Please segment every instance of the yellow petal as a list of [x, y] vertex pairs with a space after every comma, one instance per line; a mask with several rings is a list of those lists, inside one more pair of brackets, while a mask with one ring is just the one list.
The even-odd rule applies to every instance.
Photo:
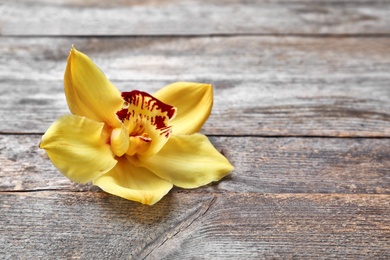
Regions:
[[169, 192], [169, 191], [173, 186], [170, 182], [163, 180], [147, 169], [142, 167], [136, 167], [127, 160], [127, 156], [124, 156], [118, 159], [118, 164], [109, 172], [99, 177], [93, 181], [93, 184], [98, 186], [102, 189], [107, 192], [126, 199], [136, 201], [144, 204], [153, 205]]
[[171, 122], [173, 134], [192, 134], [199, 131], [209, 116], [210, 115], [213, 103], [213, 92], [212, 85], [208, 84], [182, 82], [178, 82], [169, 85], [156, 92], [153, 96], [165, 103], [177, 108], [177, 115]]
[[132, 155], [135, 153], [141, 154], [143, 156], [148, 157], [157, 153], [164, 145], [168, 139], [171, 133], [170, 120], [176, 115], [176, 108], [164, 103], [145, 92], [133, 90], [135, 91], [121, 93], [126, 103], [126, 107], [119, 111], [117, 114], [119, 118], [128, 129], [128, 131], [133, 138], [131, 138], [128, 155]]
[[116, 112], [121, 109], [124, 102], [119, 91], [116, 88], [105, 76], [102, 72], [92, 61], [89, 57], [72, 47], [70, 52], [64, 77], [64, 86], [67, 102], [70, 110], [73, 114], [86, 117], [99, 122], [104, 122], [109, 125], [116, 127], [118, 127], [120, 124], [116, 116]]
[[83, 183], [87, 182], [107, 172], [113, 168], [117, 162], [113, 157], [110, 147], [107, 143], [109, 139], [109, 135], [104, 129], [104, 124], [87, 119], [88, 118], [72, 115], [64, 115], [52, 124], [42, 138], [40, 145], [45, 150], [55, 167], [68, 178], [73, 181]]
[[206, 136], [199, 134], [187, 135], [176, 136], [172, 135], [166, 144], [158, 154], [146, 159], [140, 158], [139, 162], [133, 162], [140, 166], [146, 167], [160, 177], [172, 183], [176, 186], [187, 188], [193, 188], [201, 186], [220, 179], [229, 173], [233, 168], [229, 161], [217, 151], [209, 141]]

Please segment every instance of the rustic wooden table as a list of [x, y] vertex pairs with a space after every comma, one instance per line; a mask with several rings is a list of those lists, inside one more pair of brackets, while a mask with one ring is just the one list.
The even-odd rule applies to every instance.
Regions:
[[[202, 259], [295, 258], [390, 259], [390, 1], [326, 0], [307, 1], [251, 0], [176, 1], [170, 0], [124, 1], [38, 0], [0, 1], [0, 259], [53, 259], [70, 258], [93, 259]], [[174, 189], [162, 201], [151, 207], [118, 198], [89, 185], [77, 185], [65, 178], [54, 168], [43, 150], [38, 150], [41, 135], [57, 117], [68, 112], [63, 90], [63, 73], [71, 43], [91, 57], [121, 91], [136, 89], [152, 92], [169, 83], [177, 81], [207, 82], [214, 84], [215, 100], [212, 114], [202, 131], [236, 168], [230, 175], [218, 183], [192, 190]]]

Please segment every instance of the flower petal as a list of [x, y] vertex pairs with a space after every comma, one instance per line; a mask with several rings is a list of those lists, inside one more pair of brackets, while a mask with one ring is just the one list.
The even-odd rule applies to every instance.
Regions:
[[110, 171], [94, 180], [93, 184], [98, 186], [105, 191], [129, 200], [137, 201], [144, 204], [153, 205], [169, 192], [169, 190], [174, 186], [169, 182], [162, 179], [147, 169], [142, 167], [136, 167], [127, 160], [128, 156], [124, 156], [118, 159], [118, 164]]
[[176, 186], [187, 188], [193, 188], [201, 186], [220, 179], [229, 173], [233, 168], [229, 161], [217, 151], [209, 141], [205, 135], [198, 134], [186, 135], [176, 136], [172, 135], [166, 144], [158, 154], [146, 159], [140, 158], [138, 165], [147, 168], [160, 177], [172, 183]]
[[207, 84], [184, 82], [177, 82], [164, 87], [153, 95], [154, 96], [163, 102], [177, 108], [177, 115], [171, 122], [173, 134], [192, 134], [199, 131], [209, 116], [210, 115], [213, 103], [213, 92], [212, 85]]
[[124, 102], [119, 91], [116, 88], [105, 76], [102, 72], [92, 61], [89, 57], [72, 47], [70, 52], [64, 77], [64, 86], [67, 102], [70, 110], [73, 114], [86, 117], [99, 122], [104, 122], [112, 126], [117, 127], [120, 125], [115, 113], [120, 110]]
[[132, 155], [137, 152], [139, 154], [146, 157], [156, 154], [164, 145], [167, 141], [171, 133], [170, 119], [174, 118], [176, 111], [175, 107], [165, 104], [152, 96], [145, 92], [135, 90], [130, 92], [123, 92], [122, 96], [127, 106], [117, 113], [118, 117], [128, 129], [131, 137], [130, 140], [128, 155]]
[[45, 150], [55, 167], [68, 178], [73, 181], [83, 183], [87, 182], [107, 172], [113, 168], [117, 162], [113, 157], [110, 147], [106, 142], [109, 138], [108, 134], [104, 129], [104, 124], [93, 121], [84, 117], [72, 115], [64, 115], [52, 124], [42, 138], [40, 145]]

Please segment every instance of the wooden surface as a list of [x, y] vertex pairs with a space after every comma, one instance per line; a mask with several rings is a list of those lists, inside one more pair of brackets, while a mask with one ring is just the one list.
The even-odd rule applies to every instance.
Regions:
[[[31, 0], [13, 1], [0, 1], [0, 259], [303, 259], [390, 259], [390, 1], [305, 1], [240, 1], [236, 0], [216, 1], [129, 1]], [[68, 112], [62, 87], [62, 77], [71, 43], [90, 56], [120, 90], [141, 89], [152, 93], [168, 83], [185, 80], [213, 83], [215, 96], [213, 112], [202, 130], [235, 167], [234, 171], [220, 182], [192, 190], [174, 189], [161, 201], [152, 207], [142, 205], [107, 194], [89, 184], [81, 185], [70, 182], [53, 167], [44, 151], [37, 149], [41, 135], [57, 117]]]

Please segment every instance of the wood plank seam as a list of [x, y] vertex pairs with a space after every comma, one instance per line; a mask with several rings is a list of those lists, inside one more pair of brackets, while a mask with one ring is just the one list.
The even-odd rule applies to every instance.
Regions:
[[205, 215], [214, 204], [218, 196], [212, 195], [212, 197], [208, 202], [204, 203], [202, 207], [196, 212], [194, 213], [195, 217], [189, 220], [189, 222], [187, 218], [185, 222], [178, 225], [177, 225], [169, 231], [164, 234], [163, 238], [161, 237], [160, 237], [155, 241], [147, 245], [147, 247], [142, 250], [141, 254], [135, 257], [135, 259], [145, 259], [157, 249], [161, 247], [168, 241], [176, 236], [180, 233], [189, 228], [192, 224], [200, 219], [205, 216]]

